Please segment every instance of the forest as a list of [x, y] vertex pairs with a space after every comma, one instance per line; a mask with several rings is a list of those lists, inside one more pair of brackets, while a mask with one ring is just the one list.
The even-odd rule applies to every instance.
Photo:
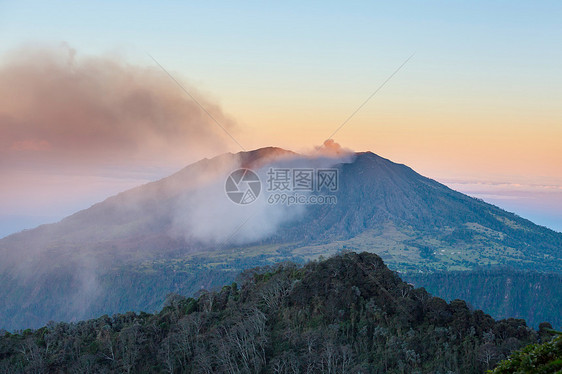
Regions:
[[386, 267], [381, 258], [374, 254], [348, 252], [330, 258], [299, 265], [289, 262], [243, 271], [235, 282], [215, 292], [202, 291], [193, 299], [170, 293], [161, 312], [153, 314], [132, 312], [72, 323], [49, 323], [42, 328], [0, 333], [0, 373], [131, 373], [136, 372], [175, 373], [481, 373], [493, 368], [514, 351], [527, 345], [551, 340], [548, 329], [533, 330], [521, 319], [496, 320], [479, 310], [473, 310], [462, 300], [445, 301], [402, 281], [398, 275]]

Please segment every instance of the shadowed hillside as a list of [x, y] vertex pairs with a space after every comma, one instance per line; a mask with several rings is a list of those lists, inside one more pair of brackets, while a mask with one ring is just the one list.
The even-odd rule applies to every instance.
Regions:
[[549, 321], [556, 329], [562, 328], [562, 274], [556, 273], [543, 273], [520, 271], [515, 271], [511, 269], [497, 269], [491, 270], [481, 269], [472, 271], [439, 272], [426, 274], [418, 273], [404, 274], [404, 279], [418, 287], [424, 287], [434, 295], [449, 300], [459, 298], [464, 300], [476, 308], [484, 310], [495, 318], [524, 318], [530, 326], [537, 328], [541, 322]]

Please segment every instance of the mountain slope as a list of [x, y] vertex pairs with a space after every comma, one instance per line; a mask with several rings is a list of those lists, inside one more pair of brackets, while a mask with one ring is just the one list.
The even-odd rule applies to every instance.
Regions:
[[[158, 308], [162, 301], [162, 295], [169, 291], [192, 293], [203, 287], [217, 286], [245, 268], [286, 260], [302, 262], [346, 249], [371, 251], [379, 254], [392, 269], [404, 272], [447, 270], [467, 270], [486, 265], [507, 265], [519, 269], [558, 272], [562, 269], [562, 235], [476, 199], [466, 196], [400, 165], [369, 152], [337, 158], [301, 156], [278, 148], [266, 148], [234, 155], [226, 154], [190, 165], [172, 176], [119, 194], [54, 224], [15, 234], [0, 240], [0, 283], [5, 286], [0, 291], [0, 322], [4, 328], [38, 326], [51, 319], [70, 320], [92, 317], [98, 313]], [[316, 168], [329, 166], [339, 171], [339, 189], [334, 192], [338, 204], [283, 207], [269, 205], [262, 200], [267, 198], [265, 170], [271, 166]], [[225, 196], [224, 183], [228, 174], [239, 167], [248, 167], [262, 173], [263, 192], [259, 201], [248, 206], [236, 206]]]
[[197, 299], [187, 299], [174, 295], [168, 297], [167, 306], [156, 315], [130, 313], [72, 324], [51, 324], [36, 331], [0, 337], [0, 368], [12, 373], [27, 372], [118, 372], [289, 373], [394, 373], [415, 372], [424, 373], [447, 372], [481, 373], [523, 345], [537, 341], [538, 335], [521, 320], [505, 320], [497, 322], [481, 311], [471, 311], [461, 299], [447, 303], [407, 284], [385, 266], [379, 256], [367, 253], [349, 253], [321, 262], [315, 262], [302, 267], [286, 264], [244, 272], [238, 281], [216, 293], [204, 293]]
[[[308, 233], [319, 242], [339, 240], [356, 237], [370, 230], [375, 230], [374, 237], [390, 233], [397, 244], [398, 253], [391, 250], [379, 252], [391, 266], [401, 261], [399, 250], [414, 252], [408, 256], [414, 259], [414, 266], [404, 269], [417, 270], [429, 263], [433, 267], [437, 262], [449, 269], [467, 269], [478, 265], [503, 263], [514, 267], [541, 270], [560, 270], [561, 261], [562, 235], [523, 219], [494, 206], [452, 190], [436, 181], [423, 177], [404, 165], [395, 164], [371, 153], [359, 154], [353, 163], [342, 165], [341, 182], [337, 206], [314, 206], [304, 223], [292, 229], [298, 233], [295, 238]], [[350, 240], [351, 249], [357, 249], [355, 244]], [[370, 243], [371, 248], [377, 248], [376, 243]], [[360, 239], [367, 239], [363, 234]]]

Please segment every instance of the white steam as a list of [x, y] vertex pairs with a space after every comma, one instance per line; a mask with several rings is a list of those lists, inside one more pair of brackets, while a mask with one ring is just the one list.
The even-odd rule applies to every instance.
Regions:
[[[298, 169], [311, 169], [330, 168], [342, 163], [351, 162], [353, 157], [351, 152], [343, 149], [336, 143], [331, 142], [328, 146], [316, 147], [315, 151], [309, 156], [296, 155], [281, 159], [277, 158], [253, 170], [259, 176], [261, 183], [261, 193], [255, 201], [246, 205], [237, 204], [230, 200], [225, 191], [225, 183], [230, 173], [243, 167], [239, 158], [234, 158], [223, 164], [220, 171], [196, 189], [183, 196], [174, 215], [173, 234], [182, 236], [187, 242], [197, 242], [214, 247], [219, 250], [235, 245], [241, 245], [258, 242], [277, 233], [284, 224], [297, 221], [304, 218], [308, 204], [294, 204], [290, 205], [283, 203], [273, 204], [269, 199], [273, 194], [282, 192], [271, 191], [268, 182], [268, 172], [269, 168]], [[309, 196], [312, 192], [298, 191], [299, 196]], [[284, 191], [290, 196], [294, 191]]]

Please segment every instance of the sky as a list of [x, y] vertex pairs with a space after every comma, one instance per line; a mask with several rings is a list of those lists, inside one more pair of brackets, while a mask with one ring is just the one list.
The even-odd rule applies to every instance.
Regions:
[[[336, 134], [333, 140], [356, 151], [370, 151], [410, 167], [457, 190], [480, 198], [546, 226], [562, 232], [562, 48], [562, 3], [555, 1], [512, 1], [280, 2], [265, 4], [261, 2], [93, 1], [0, 1], [0, 237], [42, 223], [53, 222], [116, 193], [165, 176], [201, 158], [272, 145], [303, 152], [323, 143], [387, 78], [392, 77]], [[193, 97], [214, 117], [203, 114]], [[187, 89], [187, 95], [173, 79]], [[413, 55], [396, 74], [392, 74]]]

